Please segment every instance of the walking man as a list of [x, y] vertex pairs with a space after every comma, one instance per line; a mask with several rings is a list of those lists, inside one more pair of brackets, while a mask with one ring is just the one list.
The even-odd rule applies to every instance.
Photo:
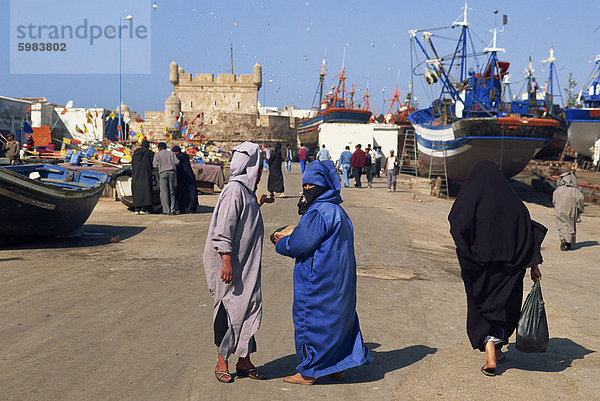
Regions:
[[174, 152], [167, 151], [166, 143], [160, 142], [158, 145], [159, 152], [154, 156], [153, 167], [158, 169], [159, 179], [160, 196], [163, 213], [171, 215], [179, 214], [176, 207], [177, 170], [177, 165], [180, 163]]
[[553, 202], [555, 209], [555, 216], [556, 224], [559, 236], [561, 242], [560, 247], [561, 251], [571, 250], [576, 240], [576, 224], [580, 215], [584, 210], [584, 198], [578, 188], [578, 182], [573, 172], [568, 172], [560, 175], [558, 181], [558, 187], [553, 193]]
[[293, 156], [290, 143], [286, 145], [285, 163], [285, 167], [286, 171], [288, 174], [291, 173], [292, 162]]
[[390, 156], [387, 158], [385, 168], [387, 175], [387, 180], [388, 192], [392, 192], [392, 185], [394, 193], [396, 190], [396, 179], [399, 169], [399, 165], [397, 159], [394, 155], [394, 151], [392, 149], [390, 152]]
[[361, 148], [361, 144], [357, 144], [355, 147], [355, 151], [352, 155], [351, 162], [351, 167], [353, 170], [355, 181], [355, 187], [362, 187], [361, 182], [361, 178], [362, 170], [365, 166], [366, 160], [366, 156], [365, 152]]
[[376, 151], [375, 152], [376, 156], [375, 157], [375, 174], [377, 178], [380, 178], [381, 168], [381, 163], [383, 155], [383, 154], [381, 150], [381, 146], [378, 146]]
[[344, 183], [344, 187], [349, 187], [349, 176], [351, 165], [352, 154], [350, 151], [350, 147], [346, 145], [345, 151], [340, 154], [339, 164], [342, 171]]
[[301, 172], [303, 174], [305, 169], [307, 156], [307, 151], [303, 143], [301, 143], [301, 145], [300, 149], [298, 149], [297, 153], [300, 164]]
[[320, 161], [330, 160], [330, 153], [328, 149], [327, 150], [324, 143], [322, 146], [322, 148], [317, 154], [316, 158]]

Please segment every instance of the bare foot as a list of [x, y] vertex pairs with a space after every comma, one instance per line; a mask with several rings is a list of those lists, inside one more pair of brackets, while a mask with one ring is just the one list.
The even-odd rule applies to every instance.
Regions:
[[341, 371], [339, 372], [333, 373], [329, 375], [328, 376], [337, 380], [341, 380], [339, 381], [345, 380], [345, 371]]
[[495, 345], [493, 341], [488, 341], [485, 347], [486, 359], [486, 364], [483, 368], [487, 370], [492, 370], [496, 369], [496, 352]]
[[247, 357], [243, 358], [239, 358], [236, 364], [236, 369], [239, 370], [247, 370], [255, 368], [250, 359], [250, 358], [249, 354]]
[[299, 373], [296, 373], [296, 374], [292, 376], [288, 376], [283, 379], [283, 381], [289, 383], [293, 384], [310, 385], [314, 384], [316, 378], [307, 376], [304, 376]]
[[219, 351], [219, 347], [217, 347], [218, 360], [216, 365], [215, 367], [215, 371], [224, 372], [228, 371], [228, 362], [218, 353]]

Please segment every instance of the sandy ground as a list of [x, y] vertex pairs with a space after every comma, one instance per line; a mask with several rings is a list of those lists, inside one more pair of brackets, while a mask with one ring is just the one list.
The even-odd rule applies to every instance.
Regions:
[[[381, 178], [372, 189], [346, 189], [342, 195], [355, 227], [358, 268], [358, 311], [363, 335], [373, 355], [372, 364], [350, 370], [344, 383], [321, 379], [312, 387], [288, 385], [280, 379], [296, 370], [291, 313], [293, 260], [277, 255], [269, 241], [265, 241], [263, 260], [264, 318], [257, 336], [258, 350], [252, 359], [269, 377], [264, 383], [241, 378], [228, 385], [217, 383], [212, 373], [216, 359], [211, 326], [212, 309], [201, 260], [208, 225], [217, 196], [200, 196], [201, 214], [173, 216], [136, 216], [118, 202], [101, 201], [78, 237], [35, 243], [6, 243], [0, 250], [0, 400], [268, 400], [325, 399], [380, 400], [471, 400], [501, 399], [522, 400], [600, 400], [600, 366], [599, 281], [596, 274], [600, 252], [600, 206], [589, 206], [578, 228], [578, 244], [573, 252], [561, 252], [548, 199], [519, 184], [514, 184], [527, 201], [532, 217], [550, 228], [544, 244], [543, 286], [551, 337], [547, 354], [522, 354], [510, 344], [498, 377], [487, 378], [478, 371], [484, 362], [483, 354], [470, 348], [465, 331], [465, 297], [447, 221], [451, 201], [427, 197], [424, 180], [402, 178], [398, 192], [388, 193]], [[262, 208], [267, 236], [279, 226], [296, 222], [300, 176], [294, 164], [295, 174], [286, 176], [287, 197]]]

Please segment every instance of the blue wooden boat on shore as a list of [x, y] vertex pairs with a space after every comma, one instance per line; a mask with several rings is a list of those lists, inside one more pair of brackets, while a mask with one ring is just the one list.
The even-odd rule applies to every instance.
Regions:
[[2, 223], [0, 227], [0, 236], [7, 237], [49, 237], [65, 235], [72, 232], [83, 225], [94, 209], [109, 179], [107, 175], [103, 173], [88, 171], [72, 171], [60, 166], [41, 164], [17, 165], [0, 167], [0, 219]]
[[[462, 27], [454, 53], [441, 57], [432, 41], [433, 34], [427, 31], [411, 30], [409, 34], [416, 48], [421, 50], [423, 60], [412, 70], [414, 74], [422, 75], [429, 85], [439, 84], [440, 90], [439, 97], [433, 101], [430, 107], [415, 111], [408, 117], [415, 129], [421, 161], [429, 168], [433, 167], [446, 171], [447, 178], [462, 182], [467, 178], [479, 160], [490, 160], [495, 162], [506, 177], [511, 177], [519, 173], [536, 154], [551, 141], [561, 122], [552, 115], [546, 114], [539, 105], [513, 101], [503, 102], [502, 80], [508, 73], [509, 63], [498, 60], [498, 53], [505, 50], [497, 47], [497, 28], [493, 29], [492, 45], [482, 50], [488, 59], [486, 64], [479, 64], [467, 22], [467, 5], [465, 4], [463, 20], [454, 22], [450, 27], [436, 29], [451, 29], [457, 26]], [[470, 69], [468, 59], [474, 59], [474, 66]], [[416, 33], [422, 33], [421, 40]]]

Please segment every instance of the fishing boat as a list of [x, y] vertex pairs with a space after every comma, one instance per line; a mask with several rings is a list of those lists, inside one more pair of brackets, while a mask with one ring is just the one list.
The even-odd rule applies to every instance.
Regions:
[[[133, 198], [131, 185], [132, 183], [132, 166], [128, 165], [121, 168], [114, 172], [112, 176], [119, 199], [122, 203], [130, 209], [134, 208]], [[157, 169], [153, 169], [152, 174], [152, 190], [153, 202], [152, 206], [159, 211], [161, 204], [160, 199], [160, 195], [158, 171]]]
[[[322, 69], [319, 75], [319, 84], [317, 88], [309, 116], [302, 119], [298, 119], [296, 126], [299, 139], [307, 148], [312, 149], [317, 148], [319, 144], [319, 129], [322, 123], [368, 123], [372, 115], [371, 111], [359, 108], [355, 108], [353, 102], [348, 103], [346, 100], [345, 72], [343, 66], [337, 78], [339, 78], [338, 85], [327, 95], [323, 96], [324, 81], [326, 73], [325, 66], [325, 60], [323, 60]], [[315, 109], [314, 101], [318, 95], [318, 109]]]
[[549, 64], [549, 73], [548, 78], [544, 86], [540, 89], [535, 79], [533, 66], [530, 56], [528, 69], [526, 71], [527, 93], [523, 95], [523, 100], [526, 100], [531, 106], [533, 110], [544, 110], [544, 113], [559, 121], [559, 126], [548, 144], [541, 149], [534, 157], [534, 159], [543, 160], [557, 160], [564, 149], [567, 139], [567, 122], [563, 107], [555, 102], [555, 97], [562, 98], [561, 94], [554, 95], [554, 80], [558, 80], [555, 65], [556, 58], [554, 55], [554, 48], [550, 46], [549, 57], [541, 62]]
[[404, 152], [404, 144], [407, 131], [415, 132], [408, 117], [413, 112], [418, 109], [411, 104], [412, 94], [410, 91], [403, 103], [400, 99], [400, 91], [397, 84], [392, 96], [391, 102], [386, 115], [390, 124], [396, 125], [399, 127], [398, 136], [398, 143], [397, 154], [401, 156]]
[[[483, 54], [487, 55], [487, 62], [480, 67], [471, 37], [467, 17], [467, 7], [466, 2], [462, 19], [443, 29], [461, 28], [457, 46], [449, 56], [441, 57], [432, 41], [433, 33], [416, 30], [409, 31], [412, 42], [424, 56], [425, 60], [413, 69], [414, 73], [420, 72], [430, 86], [436, 84], [441, 86], [439, 98], [434, 100], [430, 107], [413, 112], [408, 117], [415, 129], [421, 161], [428, 167], [445, 168], [447, 177], [459, 181], [465, 180], [477, 162], [485, 159], [494, 161], [507, 178], [519, 173], [540, 149], [551, 140], [560, 123], [554, 118], [545, 115], [541, 107], [524, 107], [518, 102], [503, 102], [502, 97], [502, 80], [507, 74], [510, 63], [498, 60], [498, 53], [505, 50], [497, 47], [497, 28], [493, 29], [492, 45], [483, 49]], [[475, 61], [469, 69], [469, 60]], [[423, 38], [417, 37], [420, 32]]]
[[595, 66], [588, 80], [579, 95], [577, 101], [577, 108], [566, 109], [565, 111], [568, 127], [567, 133], [570, 145], [574, 151], [583, 156], [592, 157], [594, 153], [594, 149], [595, 145], [600, 138], [600, 54], [595, 58]]
[[17, 165], [0, 167], [0, 218], [2, 222], [0, 226], [0, 236], [9, 237], [49, 237], [65, 235], [72, 232], [84, 224], [94, 209], [109, 179], [106, 174], [88, 171], [72, 171], [60, 166], [41, 164]]

